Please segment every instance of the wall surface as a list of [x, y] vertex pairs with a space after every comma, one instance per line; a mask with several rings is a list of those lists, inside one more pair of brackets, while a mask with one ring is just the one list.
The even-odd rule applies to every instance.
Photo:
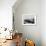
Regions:
[[[14, 21], [15, 27], [15, 29], [19, 31], [17, 32], [22, 32], [23, 33], [23, 37], [26, 38], [31, 39], [35, 41], [36, 46], [46, 46], [46, 0], [24, 0], [19, 4], [21, 5], [17, 5], [17, 8], [15, 4], [13, 8], [14, 17], [15, 23]], [[24, 15], [25, 14], [35, 14], [37, 17], [37, 21], [36, 25], [32, 26], [28, 26], [30, 25], [26, 26], [22, 25], [22, 15]], [[17, 3], [16, 2], [16, 4], [17, 4]]]
[[46, 0], [42, 0], [41, 3], [41, 34], [42, 46], [46, 46]]
[[12, 7], [16, 1], [17, 0], [0, 0], [0, 27], [6, 27], [10, 29], [12, 28]]
[[[18, 32], [22, 32], [23, 34], [23, 36], [26, 40], [26, 38], [29, 39], [34, 40], [36, 45], [37, 46], [41, 46], [41, 1], [39, 0], [23, 0], [21, 4], [19, 6], [18, 5], [16, 9], [16, 7], [13, 8], [14, 14], [15, 23], [14, 21], [15, 25], [15, 29], [19, 30], [18, 31]], [[37, 17], [37, 20], [36, 25], [27, 25], [29, 26], [25, 25], [27, 26], [22, 25], [22, 16], [25, 14], [30, 14], [34, 15], [34, 13]], [[16, 6], [15, 4], [14, 6]]]

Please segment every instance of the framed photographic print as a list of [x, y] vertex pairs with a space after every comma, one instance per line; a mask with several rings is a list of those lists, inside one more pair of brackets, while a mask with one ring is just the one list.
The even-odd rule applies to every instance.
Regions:
[[24, 14], [22, 17], [22, 24], [25, 25], [36, 25], [36, 16], [34, 15], [28, 14]]

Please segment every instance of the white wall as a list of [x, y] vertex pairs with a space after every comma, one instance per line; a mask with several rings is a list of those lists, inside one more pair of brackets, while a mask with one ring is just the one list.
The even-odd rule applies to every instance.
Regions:
[[46, 46], [46, 0], [42, 0], [41, 3], [41, 34], [42, 46]]
[[0, 27], [6, 27], [10, 29], [12, 28], [12, 7], [16, 1], [17, 0], [0, 0]]
[[[23, 35], [25, 38], [28, 37], [26, 38], [31, 39], [35, 41], [36, 46], [46, 46], [46, 0], [23, 0], [21, 4], [20, 2], [20, 4], [16, 9], [16, 5], [15, 4], [13, 8], [15, 19], [14, 17], [15, 21], [15, 29], [16, 29], [19, 31], [17, 32], [21, 32], [25, 35]], [[33, 26], [26, 26], [22, 25], [22, 15], [24, 14], [36, 14], [37, 18], [37, 24]]]
[[[41, 46], [41, 22], [40, 21], [42, 20], [40, 18], [41, 17], [41, 1], [40, 0], [23, 0], [23, 2], [17, 8], [15, 7], [13, 10], [15, 10], [14, 15], [15, 16], [15, 27], [18, 30], [18, 32], [22, 32], [23, 33], [23, 36], [25, 38], [27, 37], [28, 39], [31, 39], [34, 40], [36, 44], [36, 46]], [[22, 25], [22, 16], [23, 14], [35, 14], [37, 16], [37, 24], [32, 26], [24, 26], [24, 25]], [[15, 5], [14, 5], [15, 6]], [[15, 8], [16, 8], [16, 9]]]

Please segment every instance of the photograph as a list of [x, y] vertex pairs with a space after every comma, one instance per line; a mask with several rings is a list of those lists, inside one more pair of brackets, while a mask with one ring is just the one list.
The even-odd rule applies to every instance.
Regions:
[[35, 25], [36, 23], [36, 16], [32, 15], [23, 15], [22, 18], [22, 24], [25, 25]]

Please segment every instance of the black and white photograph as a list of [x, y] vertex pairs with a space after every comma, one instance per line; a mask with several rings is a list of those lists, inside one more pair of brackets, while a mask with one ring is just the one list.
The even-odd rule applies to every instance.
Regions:
[[25, 25], [35, 25], [36, 23], [36, 16], [32, 15], [23, 15], [22, 18], [22, 24]]

